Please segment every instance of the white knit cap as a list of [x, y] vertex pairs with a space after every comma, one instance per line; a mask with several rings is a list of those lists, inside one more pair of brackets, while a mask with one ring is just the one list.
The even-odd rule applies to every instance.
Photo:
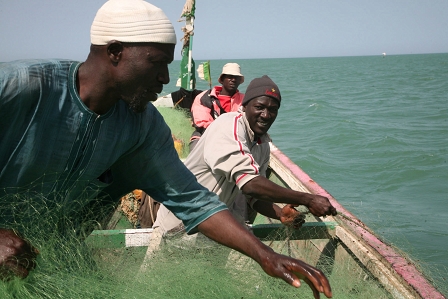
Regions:
[[113, 40], [124, 42], [151, 42], [169, 44], [176, 44], [176, 35], [172, 24], [163, 11], [159, 8], [143, 0], [109, 0], [99, 9], [91, 26], [91, 43], [95, 45], [104, 45]]
[[228, 63], [223, 66], [222, 72], [219, 78], [219, 82], [221, 83], [220, 81], [222, 76], [225, 75], [230, 75], [243, 77], [241, 79], [240, 85], [241, 84], [244, 82], [244, 77], [241, 73], [240, 67], [239, 64], [235, 63]]

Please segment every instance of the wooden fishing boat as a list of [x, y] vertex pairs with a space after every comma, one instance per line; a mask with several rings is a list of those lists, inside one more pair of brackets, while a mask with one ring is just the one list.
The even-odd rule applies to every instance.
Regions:
[[[277, 241], [288, 244], [288, 248], [297, 251], [294, 256], [303, 256], [307, 262], [319, 266], [319, 261], [325, 259], [326, 269], [330, 272], [337, 268], [351, 269], [354, 276], [361, 277], [361, 282], [366, 283], [366, 278], [382, 289], [388, 294], [386, 298], [445, 298], [420, 271], [415, 264], [397, 249], [382, 241], [377, 235], [355, 216], [343, 207], [340, 203], [273, 144], [271, 144], [271, 153], [270, 166], [272, 170], [270, 180], [285, 187], [305, 192], [326, 196], [338, 211], [338, 215], [333, 217], [319, 218], [309, 214], [305, 223], [300, 230], [291, 232], [280, 224], [261, 215], [257, 216], [254, 223], [250, 227], [254, 234], [265, 242], [270, 243]], [[125, 229], [95, 230], [87, 239], [89, 245], [96, 248], [145, 247], [150, 245], [152, 228], [140, 229]], [[170, 103], [164, 98], [154, 104]]]
[[[271, 144], [271, 152], [270, 167], [272, 171], [270, 180], [287, 188], [326, 196], [338, 211], [338, 215], [333, 217], [319, 218], [308, 214], [306, 222], [300, 230], [292, 231], [278, 223], [259, 214], [255, 220], [249, 227], [256, 236], [279, 252], [302, 258], [309, 263], [325, 269], [328, 274], [337, 271], [341, 272], [335, 275], [342, 275], [344, 280], [351, 280], [352, 289], [361, 288], [353, 298], [421, 298], [436, 299], [445, 298], [422, 273], [413, 262], [397, 249], [383, 241], [369, 228], [354, 215], [344, 208], [340, 203], [273, 144]], [[94, 230], [85, 241], [93, 248], [147, 247], [151, 245], [152, 228], [137, 229], [130, 226], [126, 227], [127, 221], [123, 221], [124, 216], [117, 211], [107, 230]], [[182, 13], [186, 18], [186, 24], [184, 32], [191, 34], [184, 37], [184, 48], [181, 66], [182, 72], [182, 87], [189, 91], [194, 88], [193, 64], [191, 54], [193, 24], [194, 18], [194, 1], [189, 0], [190, 12]], [[161, 110], [174, 108], [175, 104], [170, 96], [164, 96], [153, 104]], [[380, 294], [370, 293], [364, 287], [379, 290]], [[192, 130], [185, 126], [184, 130]], [[335, 298], [339, 298], [335, 292]]]

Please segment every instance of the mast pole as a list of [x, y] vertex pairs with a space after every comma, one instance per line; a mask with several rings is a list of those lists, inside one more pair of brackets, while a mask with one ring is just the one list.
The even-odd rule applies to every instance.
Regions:
[[194, 29], [195, 7], [195, 0], [186, 0], [181, 16], [185, 21], [185, 26], [181, 28], [184, 33], [183, 39], [182, 55], [180, 80], [181, 82], [180, 86], [185, 89], [189, 90], [193, 90], [195, 87], [195, 82], [196, 80], [194, 72], [195, 63], [192, 56], [192, 50]]
[[187, 26], [190, 25], [192, 29], [191, 32], [189, 40], [188, 60], [188, 81], [189, 89], [192, 90], [195, 88], [194, 83], [192, 79], [192, 55], [193, 39], [194, 19], [194, 17], [189, 17], [191, 18], [187, 18]]

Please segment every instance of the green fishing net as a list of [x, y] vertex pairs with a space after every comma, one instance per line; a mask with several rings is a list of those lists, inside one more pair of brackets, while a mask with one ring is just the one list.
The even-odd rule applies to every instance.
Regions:
[[[201, 235], [204, 242], [192, 245], [191, 241], [180, 238], [163, 237], [158, 249], [147, 255], [147, 247], [97, 248], [87, 245], [84, 241], [92, 228], [102, 227], [101, 222], [95, 223], [62, 205], [34, 194], [21, 193], [0, 198], [0, 213], [6, 226], [17, 230], [40, 251], [36, 268], [27, 279], [14, 279], [8, 282], [0, 282], [0, 298], [165, 298], [312, 298], [312, 292], [305, 283], [298, 289], [291, 287], [281, 280], [270, 277], [263, 272], [258, 264], [243, 255], [218, 244]], [[334, 262], [335, 254], [339, 254], [340, 244], [335, 240], [296, 241], [286, 239], [282, 241], [264, 241], [278, 252], [302, 259], [321, 268], [329, 277], [336, 298], [358, 298], [362, 294], [371, 294], [370, 298], [391, 298], [377, 283], [376, 280], [351, 257], [338, 258], [338, 263]], [[323, 246], [328, 252], [323, 254], [317, 249]], [[90, 217], [94, 215], [98, 210], [92, 206]], [[11, 210], [11, 201], [15, 201], [16, 205]], [[74, 221], [72, 215], [76, 215], [79, 221]], [[257, 221], [267, 221], [264, 217]]]
[[182, 108], [178, 108], [158, 107], [158, 111], [163, 115], [165, 121], [169, 126], [172, 132], [172, 134], [175, 140], [175, 147], [176, 145], [176, 141], [181, 144], [181, 148], [178, 152], [181, 159], [183, 159], [187, 157], [189, 153], [189, 146], [188, 146], [190, 138], [194, 130], [190, 116], [190, 112]]

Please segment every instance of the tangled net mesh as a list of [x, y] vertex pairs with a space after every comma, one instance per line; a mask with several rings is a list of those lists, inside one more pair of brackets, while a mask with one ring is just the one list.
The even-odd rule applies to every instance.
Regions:
[[[83, 217], [53, 199], [41, 197], [34, 193], [30, 194], [22, 193], [4, 196], [0, 200], [0, 213], [4, 227], [14, 228], [39, 250], [36, 269], [25, 279], [14, 279], [8, 282], [0, 282], [0, 298], [140, 298], [144, 296], [154, 298], [313, 298], [311, 290], [305, 283], [298, 289], [291, 287], [281, 280], [270, 277], [263, 272], [259, 265], [242, 254], [215, 243], [202, 235], [196, 235], [203, 240], [192, 245], [191, 241], [175, 237], [166, 237], [162, 239], [161, 246], [146, 259], [147, 247], [101, 248], [90, 248], [84, 241], [91, 229], [101, 227], [101, 222], [86, 221], [89, 217]], [[369, 298], [391, 298], [375, 279], [352, 258], [340, 258], [343, 263], [335, 264], [335, 254], [339, 254], [340, 244], [335, 240], [318, 240], [296, 241], [287, 239], [282, 241], [264, 241], [277, 252], [304, 260], [322, 269], [330, 279], [334, 294], [338, 294], [338, 298], [359, 298], [369, 293]], [[324, 246], [328, 253], [323, 254], [316, 248]], [[73, 216], [79, 217], [78, 221], [73, 221]], [[92, 209], [91, 214], [97, 213], [97, 209]], [[15, 203], [11, 209], [11, 200]], [[279, 231], [272, 234], [285, 233]], [[277, 239], [274, 234], [271, 239]]]

